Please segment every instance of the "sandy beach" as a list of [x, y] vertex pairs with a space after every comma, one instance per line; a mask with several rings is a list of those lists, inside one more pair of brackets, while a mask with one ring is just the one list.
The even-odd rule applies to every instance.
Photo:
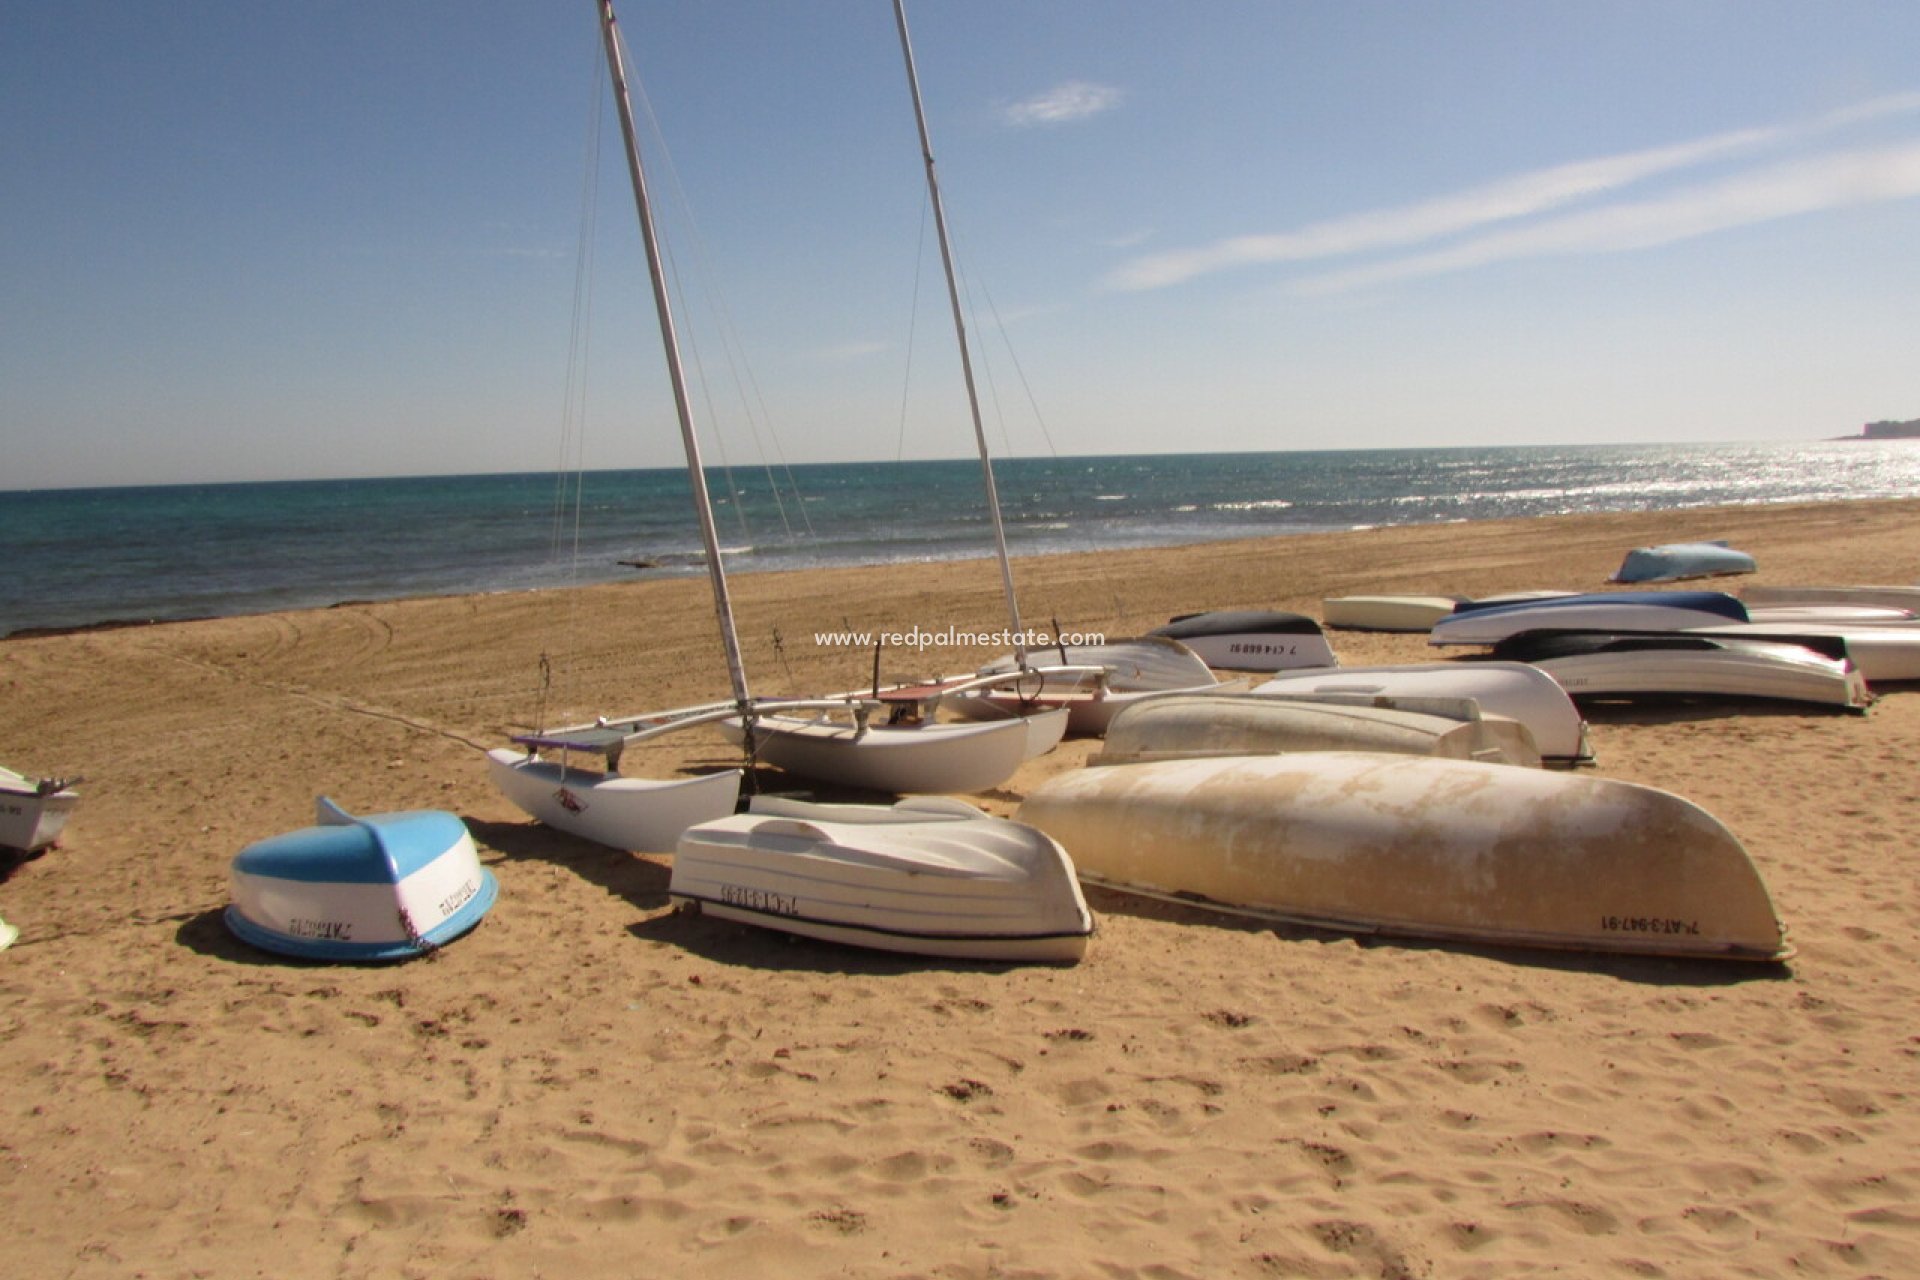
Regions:
[[[1787, 964], [1692, 963], [1352, 939], [1090, 891], [1099, 929], [1077, 967], [967, 966], [842, 949], [670, 911], [666, 857], [616, 854], [531, 825], [488, 786], [479, 752], [520, 726], [716, 698], [726, 684], [703, 580], [637, 580], [573, 591], [418, 600], [0, 641], [0, 760], [27, 773], [85, 774], [81, 806], [59, 848], [4, 869], [0, 914], [22, 932], [0, 963], [0, 1255], [16, 1277], [992, 1277], [1913, 1276], [1920, 1260], [1920, 687], [1890, 687], [1866, 715], [1719, 705], [1610, 710], [1593, 715], [1598, 774], [1665, 787], [1702, 804], [1742, 838], [1768, 883], [1798, 953]], [[1017, 561], [1027, 625], [1129, 636], [1194, 608], [1269, 607], [1315, 614], [1329, 595], [1602, 588], [1628, 547], [1727, 537], [1762, 569], [1720, 585], [1920, 581], [1920, 500], [1596, 516], [1381, 530]], [[309, 823], [320, 792], [357, 811], [446, 808], [464, 819], [500, 882], [500, 902], [476, 931], [425, 960], [361, 968], [301, 962], [250, 949], [223, 927], [229, 862], [248, 842]], [[740, 576], [734, 583], [748, 667], [761, 693], [824, 691], [867, 681], [873, 655], [815, 643], [816, 631], [1006, 626], [995, 567], [983, 562]], [[629, 756], [628, 773], [732, 762], [719, 737], [698, 733]], [[1423, 637], [1333, 632], [1343, 664], [1433, 659]], [[1096, 744], [1071, 741], [980, 803], [1005, 815], [1040, 778], [1080, 765]], [[890, 654], [889, 676], [954, 671], [995, 653], [962, 647]]]

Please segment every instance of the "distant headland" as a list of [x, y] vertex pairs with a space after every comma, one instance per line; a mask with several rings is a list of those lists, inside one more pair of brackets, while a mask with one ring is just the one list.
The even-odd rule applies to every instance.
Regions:
[[1859, 437], [1842, 437], [1845, 438], [1876, 439], [1895, 439], [1920, 438], [1920, 419], [1903, 421], [1881, 421], [1865, 424]]

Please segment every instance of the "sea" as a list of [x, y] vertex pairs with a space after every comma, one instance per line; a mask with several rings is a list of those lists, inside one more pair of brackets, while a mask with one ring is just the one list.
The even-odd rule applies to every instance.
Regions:
[[[686, 475], [681, 469], [323, 480], [0, 492], [0, 635], [304, 608], [393, 598], [527, 590], [704, 570]], [[1017, 556], [1403, 525], [1581, 513], [1899, 497], [1920, 495], [1920, 440], [1466, 448], [1004, 459], [993, 464], [1011, 551]], [[714, 469], [709, 474], [725, 564], [730, 574], [889, 562], [936, 562], [990, 555], [992, 545], [979, 462], [969, 459]]]

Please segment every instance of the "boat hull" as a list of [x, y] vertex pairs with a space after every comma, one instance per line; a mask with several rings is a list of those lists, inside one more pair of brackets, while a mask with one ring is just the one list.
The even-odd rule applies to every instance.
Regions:
[[1249, 611], [1216, 611], [1179, 617], [1150, 634], [1180, 641], [1211, 669], [1266, 672], [1300, 668], [1321, 668], [1337, 666], [1337, 659], [1315, 620], [1299, 614]]
[[1309, 751], [1369, 751], [1477, 760], [1536, 767], [1542, 760], [1530, 732], [1515, 720], [1481, 717], [1475, 704], [1460, 700], [1451, 715], [1356, 703], [1289, 699], [1268, 695], [1164, 695], [1126, 710], [1109, 728], [1102, 752], [1091, 763], [1102, 765], [1211, 756], [1257, 755]]
[[347, 961], [403, 960], [442, 945], [472, 929], [494, 904], [498, 886], [491, 872], [480, 865], [472, 838], [458, 818], [442, 811], [419, 811], [350, 818], [322, 799], [320, 824], [256, 842], [237, 854], [230, 868], [231, 903], [224, 914], [229, 929], [243, 940], [266, 950], [311, 959]]
[[814, 805], [755, 800], [752, 812], [693, 827], [683, 834], [674, 858], [669, 893], [676, 905], [696, 907], [706, 915], [842, 944], [915, 955], [986, 961], [1072, 963], [1083, 956], [1093, 925], [1071, 862], [1059, 845], [1038, 831], [961, 806], [909, 801], [895, 807]]
[[1441, 619], [1451, 614], [1458, 602], [1454, 597], [1436, 596], [1352, 596], [1323, 599], [1322, 616], [1326, 626], [1346, 629], [1394, 632], [1426, 632]]
[[742, 773], [736, 769], [688, 778], [661, 780], [631, 778], [550, 761], [514, 749], [500, 748], [488, 751], [488, 769], [493, 784], [508, 800], [543, 825], [613, 848], [636, 852], [671, 852], [685, 828], [731, 814], [737, 806]]
[[1530, 731], [1543, 762], [1558, 765], [1588, 764], [1594, 759], [1585, 721], [1565, 691], [1549, 675], [1521, 662], [1435, 663], [1351, 667], [1325, 672], [1288, 672], [1255, 686], [1254, 694], [1290, 697], [1306, 694], [1377, 698], [1467, 698], [1477, 703], [1482, 713], [1518, 721]]
[[1845, 657], [1840, 642], [1824, 641], [1827, 654], [1784, 640], [1693, 632], [1632, 635], [1605, 633], [1523, 633], [1495, 646], [1495, 656], [1528, 663], [1552, 676], [1575, 699], [1684, 696], [1795, 702], [1851, 710], [1863, 709], [1873, 701], [1864, 673]]
[[1084, 880], [1317, 926], [1454, 941], [1661, 955], [1777, 961], [1790, 953], [1764, 883], [1738, 840], [1712, 816], [1678, 796], [1620, 781], [1454, 760], [1364, 753], [1307, 753], [1119, 765], [1060, 776], [1035, 789], [1017, 815], [1067, 848]]
[[1732, 548], [1725, 541], [1705, 541], [1636, 548], [1628, 552], [1611, 580], [1620, 583], [1641, 583], [1679, 580], [1750, 573], [1757, 569], [1753, 556]]
[[[985, 792], [1005, 784], [1038, 744], [1057, 742], [1067, 725], [1067, 712], [1054, 708], [1019, 717], [963, 722], [930, 722], [907, 727], [869, 726], [863, 729], [842, 718], [762, 715], [755, 718], [753, 752], [756, 761], [815, 780], [893, 794]], [[746, 729], [738, 717], [716, 723], [722, 734], [737, 743], [745, 743]]]

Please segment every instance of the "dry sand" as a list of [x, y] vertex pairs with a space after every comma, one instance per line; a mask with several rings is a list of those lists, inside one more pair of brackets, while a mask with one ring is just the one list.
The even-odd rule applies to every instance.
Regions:
[[[668, 911], [666, 858], [619, 855], [531, 826], [489, 789], [476, 749], [535, 717], [541, 653], [555, 659], [548, 718], [708, 699], [725, 687], [702, 583], [642, 581], [574, 592], [411, 601], [0, 642], [0, 759], [26, 771], [85, 773], [82, 804], [60, 849], [9, 869], [0, 910], [23, 934], [0, 958], [0, 1259], [11, 1276], [1105, 1276], [1911, 1276], [1920, 1273], [1920, 690], [1892, 690], [1866, 715], [1685, 707], [1596, 715], [1600, 774], [1666, 786], [1704, 805], [1743, 838], [1770, 885], [1799, 954], [1786, 966], [1687, 963], [1375, 942], [1268, 927], [1096, 892], [1099, 931], [1077, 968], [968, 967], [840, 949]], [[1724, 536], [1759, 558], [1758, 582], [1920, 581], [1920, 501], [1500, 522], [1020, 561], [1030, 622], [1128, 635], [1191, 608], [1261, 605], [1315, 613], [1326, 594], [1599, 587], [1631, 545]], [[500, 903], [476, 931], [427, 960], [367, 968], [291, 962], [240, 945], [221, 925], [229, 860], [251, 840], [308, 823], [316, 792], [363, 811], [444, 807], [466, 819], [501, 883]], [[994, 570], [972, 563], [745, 577], [736, 581], [749, 664], [768, 693], [858, 685], [871, 658], [813, 644], [816, 628], [1001, 625]], [[1344, 663], [1433, 657], [1420, 638], [1334, 634]], [[719, 741], [695, 735], [631, 761], [630, 772], [725, 761]], [[1089, 746], [1071, 743], [985, 802], [1004, 814], [1041, 774], [1078, 765]], [[986, 652], [900, 653], [890, 674], [954, 670]]]

